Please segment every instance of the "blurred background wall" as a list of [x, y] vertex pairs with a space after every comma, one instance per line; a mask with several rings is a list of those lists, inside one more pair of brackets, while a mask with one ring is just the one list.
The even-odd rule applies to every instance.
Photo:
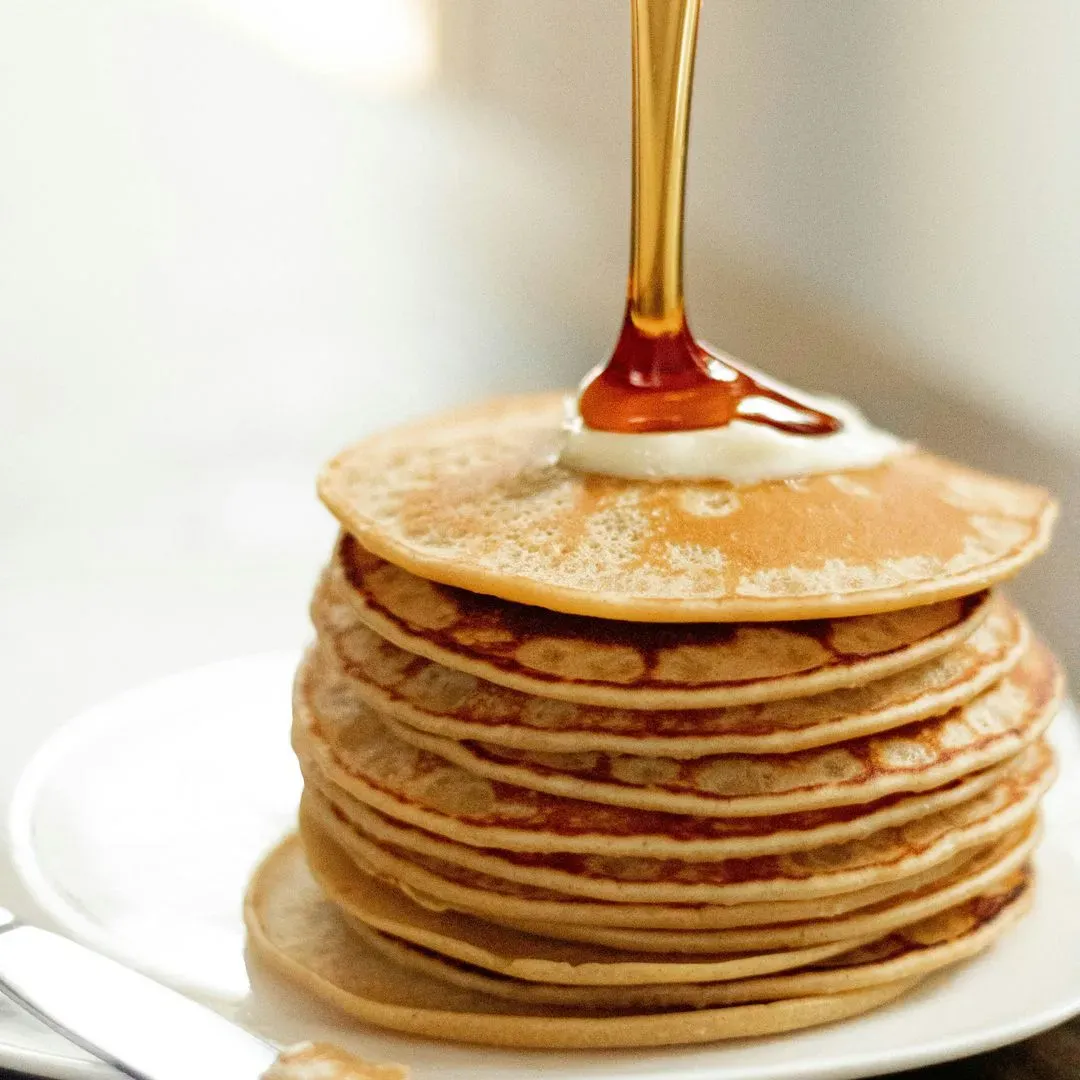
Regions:
[[[571, 384], [610, 347], [621, 312], [628, 198], [629, 18], [622, 0], [0, 0], [0, 603], [0, 654], [12, 709], [42, 725], [114, 688], [202, 660], [302, 641], [307, 591], [334, 529], [311, 495], [314, 468], [342, 442], [409, 415], [491, 391]], [[1073, 419], [1080, 407], [1080, 14], [1071, 0], [708, 0], [702, 17], [689, 186], [688, 290], [696, 329], [719, 346], [807, 386], [854, 396], [875, 419], [952, 455], [1055, 486], [1067, 501], [1057, 548], [1015, 586], [1063, 655], [1080, 658], [1074, 567], [1080, 559], [1080, 435]]]

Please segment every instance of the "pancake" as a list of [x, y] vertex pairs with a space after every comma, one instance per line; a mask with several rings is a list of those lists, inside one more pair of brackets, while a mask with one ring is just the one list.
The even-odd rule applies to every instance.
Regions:
[[551, 890], [571, 896], [622, 903], [726, 904], [807, 899], [863, 889], [882, 882], [905, 878], [937, 864], [963, 850], [991, 843], [1028, 817], [1052, 779], [1052, 753], [1042, 741], [1025, 751], [1012, 769], [997, 784], [970, 801], [898, 827], [883, 829], [861, 840], [780, 855], [708, 861], [555, 853], [527, 853], [470, 847], [393, 820], [357, 802], [350, 801], [347, 815], [310, 787], [305, 792], [304, 801], [337, 842], [371, 866], [382, 850], [409, 852], [405, 859], [434, 859], [505, 882]]
[[329, 571], [328, 594], [341, 587], [359, 619], [383, 638], [410, 652], [494, 683], [536, 695], [587, 704], [652, 709], [719, 707], [809, 695], [871, 682], [942, 655], [969, 637], [989, 614], [991, 596], [984, 592], [904, 610], [841, 619], [752, 624], [696, 623], [681, 625], [646, 624], [562, 614], [466, 591], [419, 578], [365, 550], [348, 535], [342, 535]]
[[961, 903], [990, 888], [1024, 864], [1034, 849], [1041, 833], [1033, 818], [942, 876], [844, 913], [800, 922], [751, 925], [708, 930], [668, 930], [569, 924], [565, 921], [544, 923], [513, 922], [508, 925], [525, 933], [574, 942], [600, 945], [617, 950], [666, 952], [675, 955], [695, 955], [729, 951], [801, 949], [867, 935], [880, 936]]
[[[382, 932], [462, 962], [519, 980], [580, 985], [630, 985], [728, 980], [775, 972], [811, 964], [851, 948], [853, 942], [877, 940], [898, 928], [921, 921], [997, 887], [1000, 882], [1020, 868], [1029, 855], [1038, 832], [1030, 827], [1018, 844], [1016, 835], [1001, 842], [943, 885], [927, 886], [918, 897], [910, 895], [877, 911], [847, 917], [856, 932], [845, 934], [840, 928], [843, 918], [823, 924], [797, 924], [790, 929], [829, 930], [820, 942], [789, 947], [752, 944], [744, 950], [687, 948], [683, 940], [673, 952], [665, 949], [659, 940], [679, 932], [623, 931], [617, 948], [562, 937], [561, 926], [547, 924], [526, 929], [507, 928], [464, 913], [426, 909], [402, 892], [358, 870], [354, 862], [330, 840], [311, 831], [305, 835], [305, 852], [309, 868], [327, 896], [350, 917]], [[773, 933], [784, 928], [762, 928]]]
[[415, 574], [442, 583], [548, 609], [621, 620], [660, 622], [797, 620], [878, 613], [970, 594], [1012, 576], [1047, 546], [1056, 508], [1042, 489], [982, 474], [919, 451], [904, 452], [875, 468], [739, 487], [723, 483], [633, 481], [574, 472], [557, 465], [562, 415], [560, 394], [505, 398], [423, 420], [362, 441], [332, 459], [319, 478], [319, 495], [345, 528], [372, 552]]
[[378, 713], [434, 735], [552, 753], [593, 751], [685, 758], [722, 753], [772, 754], [793, 752], [890, 729], [949, 711], [975, 697], [1011, 670], [1028, 645], [1030, 634], [1021, 615], [996, 596], [985, 619], [966, 640], [935, 659], [860, 687], [839, 689], [809, 697], [717, 709], [651, 710], [593, 706], [533, 696], [442, 665], [402, 649], [365, 627], [353, 610], [340, 584], [335, 588], [328, 573], [312, 606], [324, 661], [353, 682], [353, 691]]
[[355, 866], [345, 853], [329, 841], [312, 843], [305, 838], [305, 854], [311, 873], [328, 897], [343, 910], [351, 925], [362, 925], [468, 964], [520, 980], [586, 986], [658, 985], [736, 979], [806, 966], [873, 940], [873, 934], [808, 948], [761, 953], [719, 953], [708, 956], [620, 951], [594, 945], [568, 943], [509, 929], [462, 914], [429, 911], [395, 889], [355, 870]]
[[593, 986], [535, 983], [483, 970], [347, 919], [356, 933], [375, 950], [402, 966], [461, 987], [512, 1001], [550, 1005], [604, 1008], [705, 1008], [843, 992], [925, 975], [983, 952], [1031, 906], [1030, 873], [1018, 870], [994, 892], [978, 896], [941, 914], [897, 931], [874, 943], [835, 956], [829, 961], [792, 972], [727, 981], [667, 985]]
[[827, 747], [778, 756], [714, 755], [688, 761], [595, 752], [556, 754], [514, 750], [473, 741], [457, 742], [420, 732], [392, 721], [385, 722], [393, 736], [461, 767], [463, 777], [480, 777], [547, 793], [616, 806], [720, 817], [760, 816], [867, 803], [900, 792], [928, 791], [1012, 757], [1042, 734], [1059, 709], [1064, 678], [1049, 651], [1037, 644], [1002, 681], [959, 709], [896, 730]]
[[494, 877], [433, 857], [370, 842], [343, 819], [306, 799], [300, 804], [299, 831], [306, 848], [331, 842], [356, 863], [358, 870], [393, 886], [423, 906], [435, 911], [456, 910], [514, 928], [545, 925], [563, 926], [576, 935], [587, 927], [693, 932], [795, 923], [856, 911], [949, 877], [973, 859], [978, 851], [959, 852], [939, 864], [912, 875], [851, 892], [797, 901], [773, 901], [727, 905], [705, 904], [626, 903], [590, 900]]
[[358, 773], [355, 756], [346, 751], [339, 754], [297, 737], [302, 772], [307, 784], [345, 812], [361, 803], [396, 819], [470, 846], [526, 852], [547, 852], [697, 859], [743, 858], [800, 851], [861, 839], [885, 828], [896, 827], [967, 802], [999, 782], [1013, 766], [1010, 761], [953, 782], [931, 792], [886, 797], [871, 804], [748, 818], [710, 818], [625, 808], [615, 808], [475, 779], [430, 754], [412, 752], [406, 743], [394, 747], [384, 740], [371, 745], [379, 778], [374, 783]]
[[1012, 765], [1007, 762], [965, 775], [928, 792], [889, 794], [864, 804], [741, 818], [719, 818], [626, 807], [615, 809], [601, 803], [538, 791], [476, 776], [449, 760], [398, 738], [361, 703], [359, 715], [335, 693], [323, 709], [315, 669], [302, 668], [296, 684], [293, 741], [306, 781], [339, 807], [357, 800], [395, 818], [466, 844], [520, 851], [557, 851], [603, 854], [667, 856], [678, 858], [727, 858], [805, 850], [864, 837], [970, 800], [996, 783]]
[[616, 1048], [672, 1045], [772, 1034], [833, 1021], [875, 1008], [913, 987], [915, 978], [864, 990], [724, 1008], [652, 1013], [605, 1012], [598, 1009], [519, 1004], [451, 985], [389, 962], [353, 933], [335, 906], [324, 897], [307, 870], [299, 844], [291, 839], [270, 855], [254, 875], [245, 904], [245, 920], [251, 952], [292, 985], [362, 1021], [416, 1035], [520, 1048]]

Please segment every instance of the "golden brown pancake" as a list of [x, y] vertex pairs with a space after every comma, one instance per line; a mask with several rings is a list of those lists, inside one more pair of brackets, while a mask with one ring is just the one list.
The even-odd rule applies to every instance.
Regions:
[[335, 876], [327, 876], [325, 849], [314, 857], [306, 850], [310, 871], [329, 898], [341, 908], [353, 926], [365, 926], [475, 967], [512, 978], [532, 982], [587, 986], [629, 986], [724, 981], [804, 967], [877, 939], [872, 935], [806, 948], [768, 952], [724, 953], [693, 956], [655, 952], [632, 952], [593, 945], [568, 943], [509, 929], [465, 915], [428, 911], [394, 888], [382, 885], [367, 875], [358, 889], [351, 888], [353, 875], [344, 873], [352, 864], [340, 850], [335, 857], [340, 865]]
[[[967, 801], [994, 785], [1012, 765], [1010, 761], [954, 778], [932, 791], [888, 793], [859, 804], [737, 818], [712, 817], [630, 807], [615, 808], [597, 802], [530, 789], [473, 775], [452, 761], [398, 738], [361, 703], [359, 714], [341, 706], [341, 697], [321, 709], [318, 689], [309, 695], [308, 672], [303, 670], [297, 683], [293, 740], [306, 781], [341, 808], [356, 799], [400, 820], [475, 846], [520, 850], [705, 858], [741, 857], [808, 849], [866, 836], [885, 827], [899, 825]], [[1034, 714], [1022, 741], [1036, 738], [1049, 712]], [[818, 764], [818, 778], [824, 785], [836, 782], [830, 759]]]
[[[365, 805], [395, 819], [470, 846], [525, 852], [562, 852], [689, 860], [744, 858], [809, 850], [865, 838], [884, 828], [896, 827], [966, 802], [997, 784], [1013, 767], [1009, 761], [930, 793], [887, 797], [866, 807], [848, 807], [753, 818], [713, 819], [621, 808], [613, 809], [514, 788], [520, 797], [495, 787], [492, 792], [496, 804], [463, 820], [446, 811], [446, 803], [434, 810], [430, 804], [442, 802], [437, 773], [418, 773], [425, 797], [410, 802], [405, 789], [392, 795], [372, 785], [349, 777], [304, 755], [300, 761], [306, 784], [353, 820]], [[452, 800], [460, 800], [463, 790], [455, 783]]]
[[806, 899], [859, 890], [887, 881], [906, 878], [940, 863], [956, 853], [993, 842], [1030, 816], [1052, 776], [1052, 753], [1043, 742], [1023, 752], [1016, 766], [993, 787], [970, 801], [900, 826], [881, 830], [861, 840], [780, 855], [701, 861], [559, 853], [529, 853], [471, 847], [393, 820], [353, 800], [346, 814], [309, 786], [303, 801], [322, 829], [367, 868], [410, 885], [408, 862], [427, 872], [417, 889], [436, 897], [449, 891], [440, 880], [451, 866], [485, 877], [480, 891], [495, 889], [507, 896], [527, 897], [520, 886], [619, 904], [731, 904]]
[[461, 767], [463, 781], [480, 777], [561, 796], [611, 805], [717, 817], [759, 816], [869, 803], [899, 792], [928, 791], [1011, 758], [1041, 735], [1058, 711], [1063, 691], [1062, 674], [1048, 650], [1037, 644], [1005, 679], [970, 702], [943, 715], [892, 731], [784, 756], [712, 755], [690, 761], [603, 753], [553, 754], [515, 750], [472, 741], [461, 743], [420, 732], [389, 720], [385, 725], [394, 736]]
[[562, 397], [552, 394], [501, 399], [421, 421], [362, 441], [332, 459], [319, 478], [319, 494], [346, 529], [371, 551], [423, 578], [552, 610], [624, 620], [657, 622], [793, 620], [878, 613], [970, 594], [1011, 576], [1046, 547], [1056, 510], [1052, 498], [1040, 489], [976, 472], [919, 451], [904, 452], [876, 468], [737, 487], [721, 483], [631, 481], [570, 471], [558, 466]]
[[843, 688], [809, 697], [716, 709], [631, 709], [595, 706], [533, 696], [442, 665], [399, 648], [362, 624], [340, 588], [332, 588], [327, 574], [312, 607], [325, 662], [355, 684], [351, 689], [379, 713], [417, 729], [452, 739], [472, 739], [510, 747], [554, 753], [600, 751], [686, 759], [720, 753], [774, 754], [788, 753], [890, 729], [949, 711], [976, 696], [1012, 669], [1028, 645], [1030, 635], [1025, 620], [999, 596], [992, 600], [988, 616], [970, 637], [937, 658], [861, 687]]
[[896, 931], [874, 943], [860, 946], [803, 969], [726, 981], [659, 985], [605, 986], [538, 983], [494, 973], [382, 932], [345, 916], [356, 933], [376, 950], [399, 965], [458, 986], [508, 1000], [549, 1005], [606, 1008], [703, 1008], [841, 992], [925, 975], [984, 951], [1028, 909], [1031, 900], [1030, 871], [1017, 871], [991, 893], [981, 895], [936, 916]]
[[644, 1013], [514, 1003], [436, 980], [386, 960], [353, 933], [336, 907], [325, 898], [307, 870], [299, 844], [288, 840], [257, 869], [244, 906], [250, 946], [255, 956], [296, 987], [365, 1022], [421, 1036], [514, 1047], [559, 1048], [591, 1048], [678, 1045], [777, 1033], [832, 1021], [880, 1006], [911, 988], [915, 978], [864, 990], [733, 1007]]
[[[755, 966], [782, 972], [801, 969], [800, 958], [819, 955], [824, 959], [849, 953], [859, 945], [836, 943], [809, 949], [770, 954], [721, 954], [713, 958], [699, 957], [696, 963], [685, 957], [671, 964], [665, 962], [662, 954], [651, 958], [646, 954], [632, 964], [613, 959], [609, 965], [598, 961], [584, 962], [594, 972], [608, 968], [606, 981], [584, 981], [578, 978], [577, 966], [564, 963], [567, 979], [524, 979], [494, 971], [490, 967], [458, 959], [442, 950], [415, 944], [410, 937], [394, 935], [378, 929], [344, 909], [342, 913], [352, 930], [376, 949], [406, 967], [413, 968], [499, 997], [567, 1006], [591, 1004], [601, 1008], [701, 1006], [733, 1003], [716, 998], [703, 1000], [698, 991], [732, 981], [739, 983], [761, 976], [752, 973]], [[575, 950], [591, 956], [613, 951], [598, 947], [561, 945], [562, 951]], [[677, 968], [691, 976], [680, 981], [672, 977], [641, 978], [638, 972], [671, 976]], [[493, 983], [461, 981], [455, 976], [464, 971]], [[617, 974], [632, 967], [638, 976], [627, 982], [618, 980]], [[702, 978], [709, 969], [717, 971], [717, 978]], [[769, 998], [790, 996], [783, 993], [770, 993]], [[499, 928], [489, 923], [488, 933], [497, 932]], [[744, 1001], [763, 1000], [763, 995], [740, 1000]], [[733, 974], [745, 968], [749, 973], [743, 976]], [[518, 934], [517, 939], [524, 943], [528, 935]], [[550, 942], [551, 948], [560, 948], [559, 942]]]
[[[801, 921], [724, 927], [715, 929], [671, 930], [571, 924], [565, 921], [541, 923], [516, 921], [506, 924], [527, 934], [567, 941], [600, 945], [616, 950], [659, 951], [674, 955], [694, 955], [730, 951], [747, 952], [805, 948], [865, 935], [880, 936], [935, 914], [991, 888], [1029, 860], [1041, 833], [1036, 820], [1031, 818], [994, 843], [950, 867], [948, 873], [934, 877], [924, 874], [921, 884], [909, 879], [904, 888], [891, 895], [843, 912]], [[309, 858], [317, 862], [316, 850], [322, 846], [316, 839], [314, 849], [308, 844]], [[305, 844], [313, 838], [305, 833]]]
[[[305, 848], [310, 851], [329, 842], [347, 854], [360, 871], [395, 887], [432, 911], [453, 910], [475, 915], [492, 922], [516, 928], [553, 925], [566, 928], [565, 940], [590, 940], [585, 929], [675, 931], [677, 935], [719, 931], [734, 928], [783, 926], [856, 912], [936, 882], [942, 882], [974, 861], [986, 847], [963, 850], [935, 865], [911, 875], [849, 892], [803, 900], [777, 900], [727, 905], [707, 904], [644, 904], [590, 900], [549, 889], [512, 883], [435, 858], [370, 843], [337, 818], [321, 817], [310, 800], [300, 807], [299, 829]], [[599, 937], [595, 943], [609, 944]]]
[[560, 614], [426, 581], [373, 555], [346, 535], [340, 539], [325, 592], [343, 589], [359, 618], [381, 636], [405, 650], [488, 681], [537, 695], [589, 704], [644, 708], [706, 708], [803, 696], [874, 681], [939, 656], [969, 637], [990, 612], [989, 595], [985, 592], [904, 610], [849, 618], [792, 623], [655, 625]]
[[[326, 893], [349, 917], [382, 932], [469, 964], [520, 980], [582, 985], [629, 985], [726, 980], [776, 972], [810, 964], [853, 947], [852, 942], [877, 940], [898, 929], [929, 918], [993, 889], [1022, 866], [1030, 854], [1038, 832], [1029, 826], [1025, 833], [1012, 833], [946, 880], [845, 916], [790, 925], [710, 932], [722, 947], [708, 948], [686, 936], [709, 937], [709, 932], [620, 930], [615, 928], [569, 928], [618, 935], [615, 947], [566, 936], [560, 923], [512, 929], [468, 914], [425, 907], [397, 889], [359, 870], [347, 854], [315, 830], [305, 832], [305, 855], [312, 874]], [[782, 935], [817, 937], [814, 941], [788, 945]], [[743, 934], [749, 945], [730, 946]], [[664, 940], [675, 939], [676, 948], [667, 950]], [[833, 950], [813, 956], [818, 948]]]

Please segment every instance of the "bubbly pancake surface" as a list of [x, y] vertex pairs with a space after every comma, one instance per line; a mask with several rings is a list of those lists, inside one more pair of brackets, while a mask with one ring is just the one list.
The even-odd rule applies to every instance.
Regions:
[[349, 532], [370, 551], [431, 580], [550, 609], [623, 620], [660, 622], [788, 620], [877, 613], [969, 594], [1011, 576], [1046, 546], [1056, 509], [1050, 496], [1038, 488], [981, 474], [918, 451], [906, 452], [875, 468], [737, 488], [723, 483], [648, 483], [576, 473], [556, 465], [563, 411], [559, 394], [502, 399], [434, 418], [362, 441], [331, 460], [320, 477], [319, 494]]
[[713, 753], [783, 754], [889, 729], [943, 713], [974, 697], [1013, 669], [1031, 638], [1025, 620], [998, 596], [992, 601], [987, 617], [967, 639], [939, 657], [859, 687], [844, 688], [811, 696], [724, 708], [676, 709], [633, 709], [587, 705], [524, 693], [436, 663], [396, 646], [365, 626], [349, 603], [343, 585], [326, 574], [311, 608], [320, 637], [320, 655], [378, 713], [435, 735], [553, 753], [599, 750], [682, 759]]
[[343, 534], [329, 572], [328, 593], [342, 589], [361, 620], [387, 640], [448, 667], [536, 695], [585, 703], [648, 709], [724, 706], [802, 696], [866, 683], [912, 667], [944, 653], [969, 637], [990, 613], [990, 595], [984, 592], [895, 612], [791, 623], [658, 625], [567, 615], [434, 583], [386, 562]]

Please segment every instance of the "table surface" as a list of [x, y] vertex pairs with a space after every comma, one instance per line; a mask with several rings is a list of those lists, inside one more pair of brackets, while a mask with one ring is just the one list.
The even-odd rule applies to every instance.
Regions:
[[1041, 1035], [993, 1052], [958, 1061], [896, 1075], [899, 1080], [997, 1080], [1074, 1080], [1080, 1072], [1080, 1019], [1075, 1019]]

